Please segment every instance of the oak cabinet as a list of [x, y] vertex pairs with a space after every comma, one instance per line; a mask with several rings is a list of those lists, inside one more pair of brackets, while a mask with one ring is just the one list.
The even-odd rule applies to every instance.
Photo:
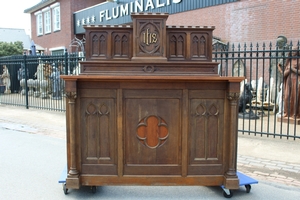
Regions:
[[146, 14], [132, 13], [133, 25], [119, 26], [92, 26], [86, 27], [87, 44], [87, 60], [81, 63], [81, 74], [74, 76], [61, 76], [65, 80], [67, 104], [67, 149], [68, 175], [66, 182], [68, 188], [78, 188], [82, 185], [98, 186], [103, 185], [203, 185], [210, 186], [223, 185], [229, 189], [238, 188], [239, 182], [236, 172], [237, 146], [237, 105], [239, 94], [240, 82], [244, 79], [239, 77], [220, 77], [217, 73], [217, 63], [213, 62], [211, 56], [212, 27], [173, 27], [164, 25], [168, 14]]

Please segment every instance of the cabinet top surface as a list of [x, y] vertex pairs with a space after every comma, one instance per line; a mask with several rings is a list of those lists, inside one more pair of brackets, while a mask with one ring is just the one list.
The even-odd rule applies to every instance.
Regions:
[[85, 75], [81, 74], [82, 75], [61, 75], [60, 77], [65, 80], [68, 81], [75, 81], [79, 80], [86, 81], [84, 80], [101, 81], [138, 81], [143, 80], [164, 81], [172, 81], [177, 82], [185, 81], [189, 82], [198, 81], [210, 81], [219, 82], [217, 81], [224, 82], [240, 82], [244, 80], [244, 77], [229, 77], [215, 76], [211, 76], [193, 75], [195, 76], [187, 75], [155, 75], [156, 76], [150, 75], [114, 75], [116, 74], [108, 75], [107, 74], [101, 75], [97, 74], [93, 75], [89, 74]]

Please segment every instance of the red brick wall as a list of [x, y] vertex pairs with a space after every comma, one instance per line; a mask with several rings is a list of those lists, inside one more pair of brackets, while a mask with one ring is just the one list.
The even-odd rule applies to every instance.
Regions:
[[192, 11], [170, 15], [167, 21], [167, 24], [172, 25], [190, 25], [215, 26], [214, 36], [220, 37], [223, 41], [233, 43], [247, 43], [251, 42], [261, 44], [265, 41], [267, 46], [269, 46], [270, 41], [275, 42], [278, 35], [284, 35], [288, 38], [288, 42], [292, 40], [295, 45], [300, 38], [300, 25], [299, 21], [300, 11], [300, 0], [240, 0], [240, 1]]

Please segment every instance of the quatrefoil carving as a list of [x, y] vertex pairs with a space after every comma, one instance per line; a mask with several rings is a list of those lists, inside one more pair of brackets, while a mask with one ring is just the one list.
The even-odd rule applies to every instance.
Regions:
[[168, 137], [169, 136], [168, 127], [165, 121], [161, 118], [160, 117], [151, 115], [151, 116], [144, 117], [144, 118], [140, 120], [138, 125], [137, 128], [137, 134], [136, 132], [137, 137], [142, 144], [152, 149], [158, 148], [164, 144]]

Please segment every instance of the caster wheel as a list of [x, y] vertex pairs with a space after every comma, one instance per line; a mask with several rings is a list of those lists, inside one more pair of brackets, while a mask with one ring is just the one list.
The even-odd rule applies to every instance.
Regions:
[[227, 194], [224, 190], [223, 192], [223, 196], [226, 198], [231, 198], [233, 195], [232, 191], [229, 190], [229, 194]]
[[251, 185], [245, 185], [246, 191], [248, 193], [249, 193], [251, 189]]
[[68, 187], [67, 189], [66, 184], [63, 184], [63, 190], [65, 195], [69, 194], [68, 193]]
[[96, 186], [91, 186], [91, 189], [92, 193], [96, 193]]

